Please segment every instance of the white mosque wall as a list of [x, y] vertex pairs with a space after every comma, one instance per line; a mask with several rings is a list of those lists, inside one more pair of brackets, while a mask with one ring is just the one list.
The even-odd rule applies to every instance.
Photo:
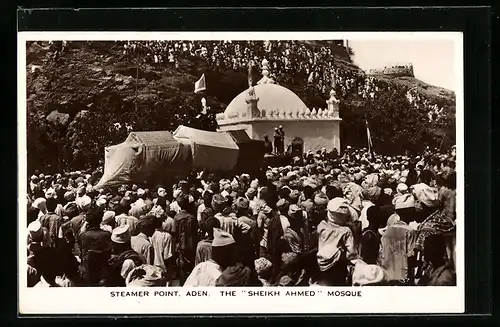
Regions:
[[244, 129], [252, 139], [263, 140], [266, 134], [269, 138], [273, 142], [274, 128], [282, 125], [285, 132], [285, 148], [290, 144], [293, 138], [298, 137], [302, 138], [304, 142], [304, 151], [306, 152], [310, 150], [314, 152], [323, 148], [330, 150], [336, 148], [340, 153], [340, 137], [339, 120], [275, 120], [270, 121], [262, 120], [249, 123], [237, 123], [220, 126], [221, 131]]

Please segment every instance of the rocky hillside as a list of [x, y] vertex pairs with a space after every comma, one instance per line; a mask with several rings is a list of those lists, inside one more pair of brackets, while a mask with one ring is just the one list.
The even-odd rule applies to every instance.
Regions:
[[434, 102], [438, 102], [454, 106], [456, 97], [454, 92], [450, 90], [440, 87], [432, 85], [413, 77], [405, 76], [395, 77], [388, 75], [380, 74], [372, 75], [380, 80], [385, 81], [389, 83], [398, 84], [408, 88], [416, 88], [419, 93], [423, 95], [430, 100]]
[[[103, 159], [103, 151], [105, 146], [122, 142], [130, 130], [173, 130], [181, 124], [208, 130], [216, 130], [215, 114], [222, 111], [236, 95], [248, 87], [247, 74], [245, 70], [219, 69], [198, 57], [181, 58], [174, 64], [154, 65], [140, 56], [132, 56], [123, 51], [123, 42], [71, 42], [61, 47], [61, 42], [50, 44], [43, 42], [28, 42], [27, 47], [27, 99], [28, 173], [38, 169], [56, 171], [70, 167], [79, 169], [94, 166]], [[348, 131], [343, 140], [344, 144], [363, 144], [362, 118], [367, 116], [363, 110], [373, 105], [358, 99], [346, 99], [344, 125], [343, 129]], [[281, 84], [295, 92], [310, 107], [325, 108], [326, 94], [315, 88], [307, 87], [307, 77], [296, 81]], [[206, 100], [211, 110], [205, 115], [200, 115], [202, 95], [193, 93], [194, 84], [204, 72], [207, 86]], [[333, 46], [336, 65], [344, 65], [350, 69], [359, 70], [351, 63], [349, 53], [342, 48]], [[418, 87], [448, 102], [449, 93], [435, 92], [433, 88], [420, 83]], [[390, 83], [407, 83], [404, 79], [390, 81]], [[258, 67], [253, 74], [259, 75]]]

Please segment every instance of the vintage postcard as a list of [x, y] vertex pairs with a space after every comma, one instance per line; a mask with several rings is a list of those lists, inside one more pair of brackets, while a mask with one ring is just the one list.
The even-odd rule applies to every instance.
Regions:
[[155, 314], [460, 313], [465, 311], [464, 274], [464, 143], [463, 38], [461, 33], [426, 32], [18, 32], [19, 279], [19, 314]]

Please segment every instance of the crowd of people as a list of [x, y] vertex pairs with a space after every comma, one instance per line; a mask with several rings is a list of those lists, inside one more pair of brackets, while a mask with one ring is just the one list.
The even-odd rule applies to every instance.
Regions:
[[421, 95], [416, 89], [387, 83], [350, 66], [347, 58], [339, 59], [339, 55], [344, 52], [334, 50], [344, 45], [315, 46], [296, 41], [146, 41], [129, 41], [123, 45], [125, 54], [130, 55], [132, 60], [136, 55], [147, 63], [159, 65], [166, 64], [179, 65], [179, 59], [194, 56], [202, 58], [217, 69], [248, 71], [248, 66], [259, 66], [264, 58], [270, 62], [270, 77], [279, 83], [299, 84], [304, 85], [308, 88], [314, 88], [326, 95], [333, 85], [341, 99], [351, 94], [355, 94], [365, 99], [373, 99], [385, 93], [394, 91], [398, 88], [402, 88], [411, 105], [428, 113], [429, 121], [436, 121], [443, 117], [443, 107]]
[[61, 173], [50, 176], [37, 172], [30, 177], [27, 198], [27, 279], [29, 287], [65, 287], [94, 286], [120, 287], [185, 286], [277, 286], [418, 285], [456, 285], [455, 266], [456, 175], [455, 170], [455, 148], [443, 154], [436, 149], [428, 149], [418, 156], [402, 155], [392, 157], [373, 154], [366, 150], [347, 147], [341, 156], [325, 149], [293, 158], [289, 165], [263, 168], [258, 175], [218, 175], [205, 171], [178, 178], [172, 185], [158, 185], [153, 182], [122, 185], [98, 189], [94, 188], [100, 177], [99, 171]]
[[[447, 115], [442, 104], [430, 99], [419, 92], [416, 88], [387, 82], [353, 67], [349, 58], [343, 58], [342, 54], [346, 53], [341, 44], [332, 45], [312, 45], [297, 41], [190, 41], [160, 40], [158, 41], [131, 41], [123, 42], [123, 53], [130, 57], [130, 61], [134, 62], [139, 59], [144, 63], [155, 65], [173, 65], [179, 68], [179, 61], [183, 58], [198, 57], [206, 61], [215, 69], [248, 72], [248, 66], [260, 67], [263, 59], [269, 60], [270, 77], [279, 83], [286, 83], [296, 85], [303, 85], [307, 88], [314, 88], [326, 95], [334, 88], [341, 99], [353, 94], [367, 100], [372, 100], [390, 92], [401, 92], [415, 109], [426, 112], [430, 122], [437, 122]], [[54, 49], [54, 56], [57, 57], [70, 47], [70, 42], [63, 41], [58, 43], [50, 42]]]

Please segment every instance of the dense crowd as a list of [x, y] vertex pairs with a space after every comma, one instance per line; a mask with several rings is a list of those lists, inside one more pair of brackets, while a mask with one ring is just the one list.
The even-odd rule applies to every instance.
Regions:
[[443, 153], [429, 149], [418, 156], [401, 155], [390, 157], [373, 154], [366, 150], [347, 147], [342, 156], [324, 150], [294, 158], [290, 165], [263, 169], [257, 177], [248, 175], [221, 176], [205, 171], [186, 177], [180, 176], [172, 185], [138, 184], [95, 189], [101, 172], [71, 172], [48, 176], [38, 172], [30, 177], [28, 188], [27, 229], [27, 274], [29, 287], [120, 286], [296, 286], [318, 285], [329, 286], [355, 285], [455, 285], [455, 149]]
[[336, 88], [337, 93], [342, 99], [353, 93], [365, 99], [374, 99], [388, 92], [394, 92], [400, 87], [411, 105], [428, 113], [429, 121], [435, 121], [440, 119], [444, 113], [443, 107], [421, 95], [416, 89], [390, 84], [351, 67], [347, 61], [339, 58], [339, 54], [335, 46], [314, 46], [292, 41], [195, 41], [129, 41], [124, 45], [124, 54], [130, 55], [132, 60], [136, 55], [145, 62], [158, 65], [167, 64], [179, 66], [179, 59], [194, 56], [202, 58], [217, 69], [248, 71], [248, 66], [259, 66], [264, 58], [270, 62], [270, 77], [279, 83], [299, 84], [304, 85], [308, 88], [315, 88], [324, 94], [328, 94], [332, 86]]

